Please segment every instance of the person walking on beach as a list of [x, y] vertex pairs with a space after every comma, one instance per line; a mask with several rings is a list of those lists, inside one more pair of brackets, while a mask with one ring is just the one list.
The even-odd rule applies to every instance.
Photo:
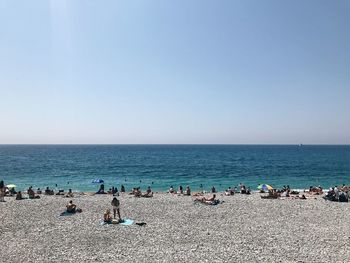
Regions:
[[119, 221], [121, 220], [120, 211], [120, 202], [115, 196], [111, 202], [111, 203], [113, 210], [114, 220], [116, 217], [116, 211], [118, 214]]

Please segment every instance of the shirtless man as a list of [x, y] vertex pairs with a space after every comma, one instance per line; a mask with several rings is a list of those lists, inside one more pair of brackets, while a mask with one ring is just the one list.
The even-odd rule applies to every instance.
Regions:
[[67, 208], [67, 212], [70, 213], [75, 213], [76, 211], [76, 206], [77, 205], [73, 204], [72, 200], [70, 200], [66, 207]]

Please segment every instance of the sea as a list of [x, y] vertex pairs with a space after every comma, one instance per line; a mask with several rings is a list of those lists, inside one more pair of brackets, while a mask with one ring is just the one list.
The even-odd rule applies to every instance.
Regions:
[[17, 189], [24, 190], [31, 186], [35, 188], [71, 189], [75, 191], [97, 191], [99, 184], [91, 182], [96, 179], [103, 179], [106, 190], [113, 186], [119, 189], [123, 184], [127, 190], [139, 186], [143, 191], [149, 186], [155, 191], [165, 191], [171, 186], [177, 188], [181, 185], [185, 188], [188, 184], [193, 191], [199, 190], [210, 191], [213, 185], [219, 192], [242, 183], [254, 190], [260, 184], [268, 184], [278, 188], [287, 185], [294, 189], [304, 189], [313, 186], [321, 186], [325, 188], [336, 185], [350, 185], [350, 145], [0, 145], [0, 179], [6, 184], [15, 184]]

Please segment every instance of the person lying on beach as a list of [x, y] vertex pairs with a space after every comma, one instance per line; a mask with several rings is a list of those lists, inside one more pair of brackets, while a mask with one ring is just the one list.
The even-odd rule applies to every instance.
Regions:
[[214, 194], [210, 197], [204, 197], [204, 196], [196, 198], [197, 201], [204, 202], [210, 202], [215, 201], [216, 195]]
[[116, 212], [118, 215], [118, 219], [121, 220], [120, 211], [120, 201], [115, 197], [114, 197], [111, 202], [112, 207], [113, 211], [114, 219], [116, 218]]
[[214, 194], [213, 193], [212, 197], [202, 197], [196, 198], [195, 202], [196, 201], [207, 205], [215, 205], [219, 203], [219, 200], [216, 199], [216, 195]]
[[281, 194], [277, 193], [278, 192], [274, 189], [268, 191], [268, 196], [261, 196], [261, 198], [266, 199], [276, 199], [281, 196], [279, 195]]
[[22, 195], [21, 191], [18, 191], [16, 195], [16, 200], [20, 200], [24, 199]]
[[103, 218], [104, 222], [109, 224], [112, 223], [112, 219], [113, 219], [111, 214], [110, 209], [109, 210], [108, 208], [104, 214]]
[[40, 196], [36, 195], [35, 194], [35, 193], [32, 188], [33, 187], [29, 187], [27, 191], [29, 198], [30, 199], [40, 199]]
[[290, 190], [285, 190], [284, 192], [280, 193], [280, 196], [283, 197], [290, 197]]
[[309, 191], [310, 194], [318, 195], [323, 194], [323, 190], [321, 186], [317, 187], [310, 186]]

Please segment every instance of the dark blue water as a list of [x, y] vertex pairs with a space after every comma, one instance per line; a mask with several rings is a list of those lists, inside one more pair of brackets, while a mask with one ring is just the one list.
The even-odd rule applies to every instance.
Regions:
[[99, 186], [91, 183], [92, 179], [101, 178], [105, 181], [106, 187], [125, 185], [127, 189], [137, 186], [144, 188], [149, 185], [155, 190], [165, 191], [171, 184], [175, 187], [190, 185], [192, 189], [199, 189], [201, 183], [207, 191], [214, 185], [217, 189], [221, 190], [229, 186], [234, 186], [242, 182], [254, 188], [260, 183], [267, 183], [277, 187], [288, 184], [294, 188], [306, 188], [312, 185], [321, 185], [326, 188], [332, 185], [350, 184], [350, 146], [327, 146], [263, 145], [0, 145], [0, 180], [4, 180], [6, 184], [13, 183], [17, 185], [19, 189], [24, 189], [31, 185], [35, 187], [55, 187], [56, 183], [59, 188], [88, 191], [95, 191]]

